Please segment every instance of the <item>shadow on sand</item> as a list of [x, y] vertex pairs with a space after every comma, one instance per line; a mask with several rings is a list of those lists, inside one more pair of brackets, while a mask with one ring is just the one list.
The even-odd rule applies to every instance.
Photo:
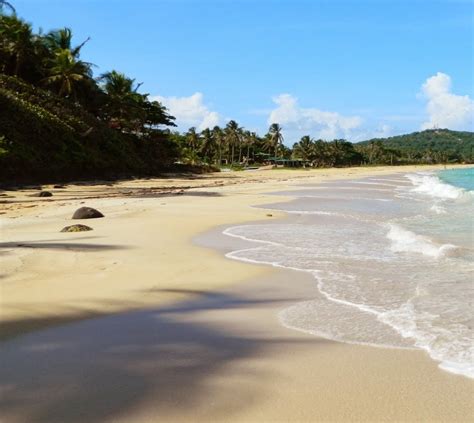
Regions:
[[[77, 251], [94, 251], [117, 250], [128, 249], [133, 248], [128, 246], [104, 244], [85, 243], [79, 242], [70, 242], [73, 240], [63, 239], [26, 241], [18, 241], [0, 242], [0, 254], [6, 250], [14, 248], [48, 249], [55, 250], [59, 249]], [[75, 237], [73, 241], [80, 241], [101, 238], [99, 237], [88, 236], [90, 237]]]
[[[131, 312], [93, 319], [36, 332], [1, 344], [0, 363], [0, 405], [5, 421], [63, 423], [116, 421], [124, 418], [143, 404], [152, 405], [154, 419], [184, 417], [198, 419], [203, 410], [218, 420], [260, 399], [252, 387], [259, 379], [269, 376], [251, 366], [251, 358], [263, 354], [267, 348], [289, 349], [294, 342], [309, 342], [295, 337], [270, 338], [263, 329], [230, 330], [241, 317], [244, 321], [251, 307], [271, 307], [272, 303], [287, 303], [288, 299], [275, 298], [253, 300], [220, 293], [208, 294], [198, 291], [164, 291], [156, 290], [148, 294], [191, 293], [195, 299], [159, 309]], [[226, 378], [226, 370], [231, 366], [238, 369], [239, 389], [222, 383]]]

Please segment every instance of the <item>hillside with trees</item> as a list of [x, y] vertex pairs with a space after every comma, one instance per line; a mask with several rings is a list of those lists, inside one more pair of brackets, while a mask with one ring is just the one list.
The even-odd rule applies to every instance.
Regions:
[[368, 163], [390, 163], [390, 160], [394, 160], [398, 163], [463, 163], [474, 163], [474, 133], [468, 132], [453, 131], [446, 129], [431, 129], [420, 132], [415, 132], [410, 134], [391, 137], [383, 139], [373, 139], [359, 143], [355, 146], [359, 151], [365, 154]]
[[131, 78], [115, 70], [93, 77], [92, 64], [81, 60], [81, 49], [88, 40], [74, 45], [72, 32], [68, 27], [43, 34], [34, 33], [30, 24], [17, 17], [14, 13], [1, 13], [0, 20], [0, 176], [2, 182], [31, 180], [82, 178], [139, 174], [155, 174], [176, 161], [179, 156], [178, 147], [169, 140], [167, 127], [174, 126], [174, 119], [159, 102], [149, 100], [148, 95], [138, 92], [140, 85]]

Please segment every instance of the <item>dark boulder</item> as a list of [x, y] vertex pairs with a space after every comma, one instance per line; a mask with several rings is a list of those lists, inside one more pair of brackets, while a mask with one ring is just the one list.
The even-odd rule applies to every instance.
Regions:
[[81, 232], [94, 230], [90, 227], [85, 225], [80, 224], [76, 224], [74, 225], [68, 226], [63, 228], [61, 231], [62, 232]]
[[77, 209], [74, 214], [73, 213], [72, 219], [83, 219], [100, 218], [104, 217], [104, 215], [96, 209], [88, 207], [82, 207], [78, 209]]

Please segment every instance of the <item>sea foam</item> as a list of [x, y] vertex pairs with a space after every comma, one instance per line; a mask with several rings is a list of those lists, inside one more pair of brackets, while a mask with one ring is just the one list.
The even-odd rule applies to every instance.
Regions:
[[[369, 183], [357, 185], [353, 180], [343, 185], [321, 187], [323, 200], [304, 193], [292, 202], [265, 206], [270, 209], [288, 212], [290, 220], [239, 226], [226, 229], [225, 234], [249, 242], [248, 247], [230, 252], [226, 256], [232, 259], [310, 273], [315, 279], [315, 299], [295, 304], [279, 313], [280, 322], [287, 327], [344, 342], [386, 347], [423, 349], [446, 371], [474, 378], [474, 337], [470, 320], [472, 316], [472, 249], [467, 241], [469, 225], [465, 225], [464, 216], [468, 215], [472, 197], [467, 191], [445, 184], [434, 175], [416, 174], [389, 190], [394, 201], [373, 201], [369, 194], [376, 186]], [[347, 195], [334, 196], [334, 188], [349, 190]]]
[[437, 257], [441, 257], [451, 253], [458, 248], [456, 245], [450, 244], [444, 244], [438, 245], [430, 239], [422, 235], [418, 235], [395, 224], [389, 224], [389, 231], [387, 234], [387, 238], [392, 241], [391, 249], [395, 252], [402, 252], [417, 253], [437, 258]]
[[435, 175], [416, 173], [418, 174], [409, 174], [405, 176], [413, 183], [414, 187], [411, 191], [436, 198], [445, 199], [457, 199], [462, 197], [467, 192], [463, 189], [447, 184], [443, 182]]

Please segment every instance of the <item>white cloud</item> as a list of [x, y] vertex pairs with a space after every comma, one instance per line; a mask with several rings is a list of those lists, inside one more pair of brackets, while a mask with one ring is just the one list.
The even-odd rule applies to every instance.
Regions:
[[451, 79], [449, 75], [439, 72], [437, 74], [428, 78], [422, 86], [422, 93], [428, 101], [426, 108], [429, 120], [422, 124], [421, 129], [428, 129], [436, 127], [458, 130], [472, 130], [474, 125], [474, 102], [468, 95], [462, 96], [451, 93]]
[[198, 92], [188, 97], [171, 97], [153, 96], [149, 98], [152, 100], [158, 101], [166, 107], [171, 115], [176, 117], [176, 124], [180, 130], [186, 130], [190, 127], [195, 126], [197, 130], [201, 131], [207, 128], [211, 128], [219, 124], [221, 118], [218, 112], [209, 110], [208, 106], [204, 104], [202, 93]]
[[392, 133], [392, 127], [386, 124], [382, 124], [373, 132], [372, 137], [373, 138], [382, 138], [389, 137]]
[[394, 135], [394, 129], [390, 126], [386, 124], [381, 124], [375, 128], [369, 127], [360, 128], [360, 130], [353, 134], [350, 140], [353, 142], [358, 142], [367, 140], [375, 138], [385, 138]]
[[358, 116], [344, 116], [336, 112], [323, 111], [315, 108], [304, 108], [299, 106], [297, 98], [289, 94], [282, 94], [272, 98], [277, 107], [271, 111], [268, 120], [268, 124], [275, 123], [279, 123], [283, 128], [296, 136], [300, 136], [309, 133], [312, 137], [330, 140], [337, 138], [343, 138], [350, 139], [354, 138], [354, 130], [360, 128], [363, 120]]

